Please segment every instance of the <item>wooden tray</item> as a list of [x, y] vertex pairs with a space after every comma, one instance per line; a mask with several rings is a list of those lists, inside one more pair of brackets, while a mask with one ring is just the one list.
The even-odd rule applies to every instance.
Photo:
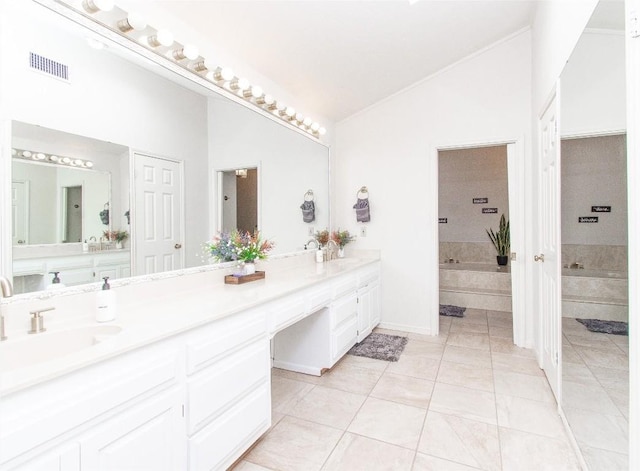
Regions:
[[226, 284], [243, 284], [249, 282], [254, 281], [265, 278], [265, 271], [257, 271], [253, 274], [240, 276], [230, 275], [226, 275], [224, 280]]

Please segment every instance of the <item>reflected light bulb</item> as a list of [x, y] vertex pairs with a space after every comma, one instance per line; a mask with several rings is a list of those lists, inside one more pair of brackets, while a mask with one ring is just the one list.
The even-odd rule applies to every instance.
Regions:
[[318, 131], [319, 134], [321, 135], [325, 135], [327, 131], [326, 130], [324, 127], [320, 127]]
[[242, 91], [247, 90], [250, 86], [250, 85], [249, 81], [245, 78], [240, 78], [238, 81], [237, 85], [238, 89]]
[[30, 158], [32, 156], [32, 152], [27, 150], [26, 150], [22, 152], [22, 156], [26, 158]]
[[304, 117], [303, 124], [308, 127], [312, 124], [313, 120], [309, 117], [306, 117], [305, 119]]
[[86, 161], [84, 165], [84, 166], [88, 168], [92, 168], [94, 164], [90, 161]]
[[317, 132], [319, 130], [320, 126], [317, 122], [313, 122], [315, 123], [312, 123], [311, 127], [310, 127], [312, 131]]

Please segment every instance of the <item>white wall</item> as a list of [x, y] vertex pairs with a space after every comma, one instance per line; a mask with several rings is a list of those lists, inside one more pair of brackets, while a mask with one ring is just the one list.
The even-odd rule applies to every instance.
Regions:
[[[447, 223], [439, 223], [439, 242], [490, 242], [485, 229], [492, 228], [497, 231], [501, 214], [509, 218], [507, 167], [507, 146], [492, 146], [486, 147], [443, 151], [439, 152], [439, 218], [447, 218]], [[488, 197], [488, 204], [473, 204], [473, 198]], [[498, 214], [482, 213], [482, 208], [498, 208]]]
[[[562, 244], [597, 245], [627, 245], [627, 196], [626, 173], [626, 140], [623, 136], [616, 135], [563, 140], [561, 145], [562, 159]], [[591, 207], [600, 205], [611, 206], [611, 213], [591, 213]], [[598, 223], [578, 223], [581, 216], [598, 217]]]
[[598, 134], [626, 129], [625, 57], [624, 35], [620, 32], [584, 31], [562, 73], [561, 118], [561, 132], [563, 136]]
[[[258, 181], [259, 203], [258, 212], [259, 228], [263, 236], [277, 243], [272, 253], [283, 253], [300, 250], [309, 238], [308, 232], [310, 227], [319, 230], [329, 228], [329, 160], [327, 148], [244, 107], [220, 98], [211, 98], [209, 104], [210, 161], [212, 178], [212, 200], [217, 197], [217, 182], [216, 171], [238, 168], [258, 167]], [[304, 199], [304, 193], [310, 189], [314, 191], [316, 206], [316, 221], [304, 224], [300, 207]], [[217, 206], [212, 209], [212, 221], [217, 221]]]
[[[185, 160], [185, 211], [187, 235], [184, 243], [186, 266], [202, 264], [198, 248], [209, 236], [206, 206], [202, 197], [208, 193], [207, 162], [207, 99], [122, 59], [108, 50], [97, 51], [90, 48], [83, 37], [63, 32], [60, 23], [67, 29], [70, 22], [31, 2], [3, 2], [2, 7], [2, 71], [0, 75], [2, 102], [1, 117], [21, 121], [124, 145], [148, 153]], [[28, 51], [33, 51], [69, 65], [71, 83], [66, 83], [28, 70]]]
[[[437, 315], [438, 281], [438, 200], [437, 147], [521, 139], [530, 140], [530, 80], [531, 76], [530, 33], [525, 31], [453, 66], [430, 78], [336, 125], [336, 147], [332, 161], [335, 168], [335, 225], [358, 232], [353, 208], [357, 191], [363, 184], [369, 188], [372, 217], [366, 238], [359, 238], [355, 245], [359, 248], [380, 248], [382, 252], [382, 324], [404, 330], [428, 333], [430, 318]], [[524, 158], [530, 158], [526, 148]]]

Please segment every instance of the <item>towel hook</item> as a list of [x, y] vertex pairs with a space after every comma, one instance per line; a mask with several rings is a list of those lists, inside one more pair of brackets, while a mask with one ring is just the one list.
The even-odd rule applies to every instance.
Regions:
[[359, 198], [362, 193], [364, 197], [361, 199], [365, 199], [368, 198], [368, 194], [369, 194], [368, 190], [366, 186], [362, 186], [358, 191], [356, 197]]
[[314, 195], [313, 190], [309, 189], [304, 195], [304, 201], [313, 201], [314, 199]]

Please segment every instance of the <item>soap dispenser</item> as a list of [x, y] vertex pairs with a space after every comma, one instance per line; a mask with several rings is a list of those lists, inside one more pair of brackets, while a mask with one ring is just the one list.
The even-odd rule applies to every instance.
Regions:
[[56, 272], [50, 272], [50, 274], [54, 274], [54, 276], [51, 283], [47, 288], [49, 290], [53, 290], [58, 289], [66, 287], [65, 286], [61, 281], [58, 275], [59, 275], [60, 271]]
[[116, 293], [112, 291], [108, 281], [109, 277], [103, 277], [104, 282], [101, 289], [96, 296], [96, 322], [106, 322], [115, 320], [116, 316]]
[[323, 263], [324, 261], [324, 256], [323, 251], [319, 245], [315, 255], [316, 261], [318, 263]]

